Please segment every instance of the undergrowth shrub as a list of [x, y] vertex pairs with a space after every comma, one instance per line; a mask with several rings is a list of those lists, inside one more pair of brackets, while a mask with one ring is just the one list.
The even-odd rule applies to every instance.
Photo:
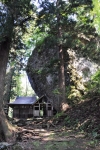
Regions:
[[86, 86], [87, 86], [87, 92], [86, 97], [90, 98], [94, 96], [100, 96], [100, 70], [99, 70], [92, 76], [91, 77], [91, 78], [89, 82], [88, 82]]

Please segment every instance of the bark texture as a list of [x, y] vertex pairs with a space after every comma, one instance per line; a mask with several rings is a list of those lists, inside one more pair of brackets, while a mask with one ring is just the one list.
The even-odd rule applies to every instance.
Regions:
[[66, 98], [65, 83], [65, 72], [64, 57], [64, 53], [62, 47], [62, 45], [60, 45], [59, 48], [59, 58], [60, 62], [59, 69], [59, 106], [60, 106], [59, 110], [66, 111], [67, 109], [68, 107], [69, 109], [69, 104], [68, 106]]
[[[61, 19], [62, 21], [61, 16], [59, 11], [57, 14], [57, 18], [58, 30], [57, 28], [58, 32], [58, 39], [61, 39], [61, 40], [58, 44], [57, 47], [58, 45], [59, 57], [59, 108], [60, 106], [59, 110], [66, 111], [69, 106], [68, 106], [66, 98], [65, 83], [65, 72], [64, 57], [63, 42], [62, 43], [62, 28]], [[61, 1], [57, 0], [56, 5], [57, 8], [60, 7], [60, 2]]]
[[5, 112], [8, 116], [8, 108], [9, 110], [8, 103], [10, 102], [11, 92], [12, 84], [12, 80], [15, 68], [14, 67], [10, 67], [10, 68], [6, 74], [5, 81], [5, 86], [3, 100], [3, 104], [5, 111]]
[[9, 129], [9, 124], [6, 118], [3, 107], [3, 100], [4, 84], [5, 82], [6, 68], [8, 60], [10, 45], [10, 41], [8, 39], [4, 39], [6, 40], [0, 43], [0, 137], [1, 135], [0, 139], [1, 138], [0, 140], [6, 140], [6, 139], [11, 133]]

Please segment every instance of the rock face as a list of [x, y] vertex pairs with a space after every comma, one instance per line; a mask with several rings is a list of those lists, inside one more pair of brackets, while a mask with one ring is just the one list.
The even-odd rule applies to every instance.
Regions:
[[35, 49], [32, 54], [28, 61], [27, 70], [28, 77], [32, 87], [33, 88], [35, 92], [39, 97], [45, 94], [50, 102], [57, 107], [56, 105], [57, 105], [56, 101], [58, 101], [58, 97], [56, 93], [54, 92], [57, 90], [58, 86], [58, 64], [59, 62], [58, 57], [57, 50], [56, 48], [54, 49], [49, 49], [41, 51]]
[[[28, 61], [27, 68], [27, 72], [30, 83], [35, 92], [39, 97], [45, 94], [50, 102], [51, 102], [56, 109], [57, 109], [59, 104], [58, 87], [58, 82], [59, 64], [58, 53], [57, 48], [53, 49], [45, 49], [39, 50], [41, 49], [35, 49], [32, 54]], [[84, 78], [84, 71], [85, 69], [87, 75], [90, 74], [91, 69], [89, 63], [90, 65], [90, 63], [84, 60], [80, 61], [80, 59], [77, 59], [75, 54], [73, 51], [69, 50], [65, 50], [65, 55], [64, 53], [65, 59], [64, 57], [65, 63], [65, 77], [66, 89], [68, 90], [67, 95], [68, 97], [68, 93], [71, 88], [70, 89], [68, 88], [72, 86], [72, 95], [76, 95], [77, 97], [77, 93], [84, 93], [81, 91], [84, 91], [84, 87], [82, 79], [82, 75]], [[79, 64], [78, 62], [79, 60]], [[81, 78], [80, 76], [81, 74]], [[84, 66], [83, 64], [84, 63]], [[86, 77], [87, 79], [87, 76]], [[85, 81], [85, 78], [84, 79]]]

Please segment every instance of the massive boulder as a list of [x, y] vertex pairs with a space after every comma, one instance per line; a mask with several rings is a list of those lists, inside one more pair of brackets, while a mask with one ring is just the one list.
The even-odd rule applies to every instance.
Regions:
[[[58, 49], [55, 47], [54, 49], [50, 48], [46, 49], [42, 48], [42, 49], [37, 48], [33, 50], [33, 52], [28, 61], [27, 68], [27, 72], [29, 80], [33, 89], [38, 96], [46, 95], [48, 99], [53, 105], [56, 109], [60, 107], [58, 107], [59, 103], [59, 97], [58, 84], [59, 64], [59, 60]], [[93, 70], [92, 64], [84, 58], [77, 58], [77, 57], [74, 51], [70, 50], [65, 50], [64, 58], [65, 66], [65, 75], [66, 93], [66, 98], [68, 103], [68, 95], [70, 90], [71, 95], [70, 99], [72, 100], [72, 97], [74, 97], [74, 103], [75, 101], [75, 97], [79, 96], [80, 98], [80, 94], [83, 94], [85, 89], [83, 83], [84, 81], [90, 78], [90, 74], [92, 74], [91, 68]], [[84, 75], [84, 69], [86, 72], [86, 78]], [[84, 80], [82, 80], [82, 77], [84, 77]], [[72, 93], [71, 91], [72, 89]]]
[[33, 52], [31, 56], [28, 61], [27, 67], [27, 71], [28, 77], [32, 87], [33, 88], [35, 92], [39, 97], [43, 95], [46, 95], [48, 99], [51, 103], [57, 107], [58, 96], [57, 92], [58, 86], [58, 66], [59, 62], [57, 49], [55, 48], [56, 49], [52, 49], [40, 50], [42, 51], [35, 49]]

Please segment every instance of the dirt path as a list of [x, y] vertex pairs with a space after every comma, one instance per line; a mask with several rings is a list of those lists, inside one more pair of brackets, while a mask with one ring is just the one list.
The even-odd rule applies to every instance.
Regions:
[[[100, 143], [95, 139], [87, 138], [85, 134], [83, 133], [73, 131], [66, 129], [53, 129], [53, 128], [48, 130], [46, 129], [37, 129], [39, 128], [32, 130], [32, 133], [24, 133], [22, 137], [22, 141], [17, 143], [17, 145], [16, 145], [19, 150], [23, 149], [24, 150], [41, 150], [39, 149], [46, 150], [100, 150]], [[32, 134], [33, 132], [34, 134], [34, 135]], [[16, 148], [15, 150], [17, 150]]]
[[[51, 119], [45, 119], [35, 120], [31, 119], [33, 120], [21, 120], [15, 121], [16, 129], [17, 129], [15, 134], [13, 135], [15, 136], [10, 139], [9, 139], [8, 143], [15, 143], [15, 145], [8, 148], [6, 149], [9, 150], [100, 150], [100, 140], [98, 140], [94, 138], [90, 135], [87, 136], [86, 133], [82, 132], [77, 131], [79, 130], [74, 130], [67, 127], [63, 126], [60, 124], [56, 125]], [[49, 122], [49, 127], [48, 125]]]

